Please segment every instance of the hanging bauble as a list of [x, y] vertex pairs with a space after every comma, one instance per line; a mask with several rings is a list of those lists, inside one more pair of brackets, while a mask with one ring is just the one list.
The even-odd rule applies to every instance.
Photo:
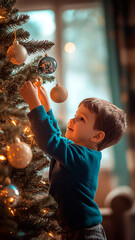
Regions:
[[68, 92], [67, 91], [64, 87], [59, 85], [60, 84], [56, 84], [56, 86], [55, 87], [51, 89], [50, 94], [51, 99], [55, 102], [57, 103], [61, 103], [65, 101], [66, 100], [68, 96]]
[[13, 167], [15, 168], [19, 168], [21, 169], [27, 167], [30, 162], [31, 162], [32, 158], [32, 151], [28, 144], [27, 144], [23, 142], [18, 142], [11, 144], [8, 149], [8, 153], [7, 154], [8, 160]]
[[19, 65], [24, 63], [27, 57], [27, 51], [25, 47], [19, 44], [20, 43], [16, 40], [14, 40], [13, 45], [8, 48], [7, 53], [7, 54], [9, 61], [16, 65]]
[[4, 203], [5, 204], [9, 207], [13, 207], [16, 206], [16, 205], [19, 201], [19, 192], [18, 188], [14, 185], [12, 184], [8, 184], [10, 185], [5, 185], [0, 191], [0, 197], [1, 199]]
[[51, 74], [55, 71], [57, 67], [57, 63], [55, 59], [46, 55], [44, 56], [46, 57], [41, 58], [39, 62], [38, 67], [39, 73], [46, 74]]
[[41, 78], [38, 74], [36, 78], [34, 81], [34, 85], [35, 85], [39, 88], [42, 86], [43, 82], [42, 76]]

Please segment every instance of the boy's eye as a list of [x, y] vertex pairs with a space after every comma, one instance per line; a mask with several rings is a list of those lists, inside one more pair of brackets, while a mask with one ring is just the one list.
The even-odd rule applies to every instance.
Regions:
[[80, 121], [84, 121], [86, 120], [82, 117], [80, 117]]
[[84, 117], [74, 115], [76, 116], [73, 117], [77, 118], [76, 117], [81, 121], [84, 121], [85, 123], [85, 121]]

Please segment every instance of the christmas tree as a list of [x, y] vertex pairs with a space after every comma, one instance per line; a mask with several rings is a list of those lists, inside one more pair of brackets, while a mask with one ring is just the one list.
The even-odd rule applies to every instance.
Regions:
[[19, 14], [19, 11], [14, 7], [16, 0], [1, 0], [0, 3], [0, 240], [5, 239], [12, 239], [16, 240], [27, 239], [55, 239], [55, 235], [57, 228], [55, 224], [55, 213], [57, 208], [57, 204], [54, 200], [48, 193], [48, 181], [43, 174], [44, 170], [48, 167], [50, 160], [48, 156], [39, 149], [32, 135], [27, 117], [28, 107], [27, 105], [21, 97], [18, 90], [25, 81], [29, 80], [38, 85], [55, 80], [52, 75], [43, 74], [42, 70], [39, 77], [39, 72], [38, 63], [41, 56], [37, 57], [32, 63], [26, 64], [24, 63], [27, 56], [28, 55], [48, 50], [55, 44], [46, 40], [44, 41], [29, 41], [29, 32], [23, 30], [20, 26], [29, 20], [29, 16], [24, 14]]

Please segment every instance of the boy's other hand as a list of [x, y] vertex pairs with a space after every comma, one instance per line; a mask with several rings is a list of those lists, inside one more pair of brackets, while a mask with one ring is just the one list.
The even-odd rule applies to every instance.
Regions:
[[38, 87], [38, 95], [40, 100], [46, 111], [46, 112], [50, 110], [50, 105], [47, 93], [44, 87], [42, 85], [39, 89]]
[[38, 88], [29, 81], [28, 81], [24, 83], [19, 90], [19, 92], [23, 99], [29, 104], [30, 110], [31, 110], [36, 107], [40, 105], [41, 105], [40, 98], [39, 100], [38, 93]]

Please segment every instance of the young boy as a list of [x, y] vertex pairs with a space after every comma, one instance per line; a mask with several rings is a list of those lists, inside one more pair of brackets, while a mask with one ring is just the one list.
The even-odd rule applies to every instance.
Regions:
[[45, 89], [42, 87], [38, 89], [28, 80], [21, 88], [19, 92], [24, 99], [29, 104], [30, 112], [28, 115], [31, 125], [31, 129], [40, 148], [52, 157], [49, 174], [50, 184], [49, 192], [58, 203], [58, 215], [57, 220], [62, 230], [61, 240], [83, 240], [87, 239], [100, 240], [106, 239], [104, 230], [101, 224], [102, 218], [98, 207], [94, 200], [97, 187], [99, 170], [100, 168], [101, 153], [100, 151], [107, 147], [114, 145], [121, 139], [127, 127], [126, 118], [126, 114], [120, 109], [108, 102], [100, 99], [92, 98], [85, 99], [80, 103], [76, 113], [76, 116], [68, 122], [65, 137], [61, 137], [61, 133], [56, 120], [53, 115]]

